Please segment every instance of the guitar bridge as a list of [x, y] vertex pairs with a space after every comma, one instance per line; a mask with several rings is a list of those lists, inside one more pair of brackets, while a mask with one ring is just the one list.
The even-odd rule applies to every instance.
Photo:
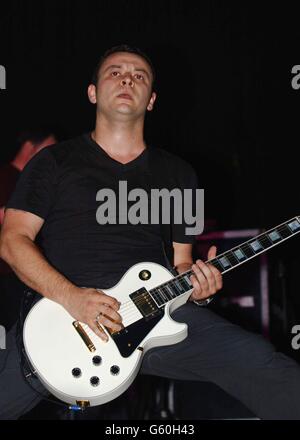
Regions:
[[74, 321], [72, 324], [82, 339], [89, 350], [89, 351], [93, 352], [97, 350], [96, 349], [93, 343], [83, 328], [79, 322], [80, 321]]

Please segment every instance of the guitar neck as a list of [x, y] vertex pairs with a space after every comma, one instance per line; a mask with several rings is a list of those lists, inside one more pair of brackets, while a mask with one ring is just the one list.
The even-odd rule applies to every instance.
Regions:
[[[300, 217], [297, 216], [277, 226], [235, 247], [230, 250], [225, 252], [206, 262], [214, 266], [223, 274], [235, 268], [288, 239], [300, 232]], [[191, 269], [173, 278], [169, 281], [160, 285], [149, 291], [150, 294], [157, 304], [160, 307], [175, 298], [185, 293], [193, 288], [189, 278], [194, 273]]]

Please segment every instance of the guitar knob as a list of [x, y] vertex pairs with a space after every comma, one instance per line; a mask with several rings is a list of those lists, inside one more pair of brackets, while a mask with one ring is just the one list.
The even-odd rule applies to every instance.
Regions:
[[81, 374], [81, 369], [79, 368], [74, 368], [73, 367], [72, 372], [73, 377], [78, 378], [80, 377], [82, 373]]
[[113, 365], [110, 369], [111, 374], [114, 375], [118, 375], [120, 371], [120, 368], [118, 367], [119, 366]]
[[98, 356], [94, 356], [92, 360], [92, 361], [95, 366], [99, 366], [102, 362], [102, 358], [101, 357], [97, 355]]
[[90, 382], [93, 387], [94, 385], [94, 387], [99, 385], [100, 380], [97, 376], [93, 376], [92, 378], [91, 376]]
[[145, 281], [150, 279], [151, 277], [151, 272], [148, 270], [143, 270], [139, 273], [139, 277], [140, 279]]

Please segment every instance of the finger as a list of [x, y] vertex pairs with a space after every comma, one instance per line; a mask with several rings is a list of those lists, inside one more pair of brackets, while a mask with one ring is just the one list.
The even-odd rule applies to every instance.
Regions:
[[217, 290], [220, 290], [222, 288], [223, 284], [223, 280], [221, 272], [216, 268], [213, 265], [209, 264], [208, 264], [210, 268], [214, 275], [216, 282], [216, 286]]
[[108, 337], [103, 328], [94, 321], [90, 321], [88, 325], [93, 330], [96, 335], [100, 337], [103, 341], [107, 342], [108, 341]]
[[118, 310], [121, 304], [116, 298], [110, 296], [105, 294], [106, 293], [101, 292], [101, 302], [104, 303], [108, 305], [115, 310]]
[[215, 257], [217, 253], [217, 248], [216, 246], [212, 246], [209, 248], [208, 255], [208, 260], [215, 258]]
[[211, 269], [211, 265], [209, 265], [200, 260], [197, 260], [196, 262], [196, 266], [198, 266], [204, 275], [206, 279], [207, 283], [207, 290], [209, 294], [212, 294], [216, 292], [216, 282], [214, 274]]
[[105, 315], [111, 320], [120, 324], [122, 323], [122, 316], [109, 306], [106, 304], [101, 304], [100, 307], [99, 312], [100, 312]]
[[117, 323], [110, 319], [107, 315], [103, 314], [101, 314], [97, 320], [97, 322], [112, 330], [116, 331], [120, 331], [122, 328], [122, 327], [120, 323]]
[[198, 280], [200, 284], [202, 291], [208, 291], [209, 289], [209, 285], [208, 280], [203, 270], [206, 266], [201, 260], [197, 260], [196, 263], [197, 264], [193, 264], [192, 269]]
[[190, 280], [193, 286], [192, 297], [196, 299], [196, 298], [200, 298], [201, 296], [202, 291], [201, 286], [197, 279], [195, 275], [191, 275]]

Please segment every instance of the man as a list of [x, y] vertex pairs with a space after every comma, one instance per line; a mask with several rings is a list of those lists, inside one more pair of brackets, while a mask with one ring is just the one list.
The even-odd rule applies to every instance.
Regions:
[[[21, 172], [30, 159], [42, 149], [57, 142], [56, 138], [52, 130], [48, 128], [39, 128], [24, 131], [19, 134], [17, 140], [18, 149], [17, 153], [11, 162], [5, 164], [0, 167], [0, 229], [3, 222], [5, 206], [16, 185], [18, 179]], [[20, 302], [23, 290], [23, 286], [8, 265], [0, 258], [0, 322], [8, 330], [16, 320], [19, 313]]]
[[[153, 109], [157, 96], [152, 87], [155, 73], [149, 58], [138, 50], [125, 46], [119, 46], [106, 53], [96, 69], [95, 82], [88, 87], [89, 100], [96, 105], [96, 125], [92, 133], [47, 149], [37, 155], [25, 169], [14, 194], [7, 206], [1, 237], [0, 252], [22, 281], [32, 289], [60, 304], [76, 319], [86, 323], [101, 339], [106, 340], [106, 335], [96, 322], [115, 330], [120, 330], [122, 322], [118, 300], [96, 290], [113, 286], [130, 266], [139, 261], [152, 261], [167, 265], [166, 253], [171, 256], [168, 235], [158, 224], [126, 224], [116, 223], [100, 225], [96, 220], [98, 189], [105, 188], [116, 190], [120, 181], [126, 181], [129, 188], [143, 188], [148, 191], [152, 188], [162, 187], [196, 188], [196, 176], [189, 164], [166, 152], [146, 146], [143, 135], [145, 113]], [[212, 381], [240, 400], [261, 418], [300, 418], [300, 367], [290, 359], [276, 352], [272, 346], [261, 338], [245, 331], [218, 317], [207, 308], [195, 305], [194, 300], [203, 301], [215, 294], [222, 286], [222, 277], [214, 267], [199, 260], [194, 265], [192, 259], [192, 237], [186, 235], [184, 225], [171, 224], [169, 229], [174, 257], [172, 262], [179, 273], [192, 267], [194, 274], [191, 278], [194, 288], [189, 301], [173, 313], [173, 319], [188, 323], [189, 335], [185, 340], [172, 346], [154, 348], [145, 354], [141, 372], [178, 379]], [[13, 331], [9, 336], [7, 354], [0, 353], [0, 418], [15, 418], [32, 408], [40, 399], [21, 378], [14, 346]], [[216, 247], [211, 247], [208, 254], [209, 259], [216, 255]], [[158, 175], [154, 170], [163, 167], [165, 173]], [[165, 241], [165, 252], [162, 245]]]
[[10, 196], [14, 189], [20, 173], [30, 159], [42, 149], [57, 142], [56, 138], [52, 130], [40, 128], [42, 129], [27, 130], [20, 133], [17, 140], [18, 145], [18, 149], [17, 153], [11, 162], [0, 167], [0, 224], [3, 223], [4, 212], [5, 206]]

